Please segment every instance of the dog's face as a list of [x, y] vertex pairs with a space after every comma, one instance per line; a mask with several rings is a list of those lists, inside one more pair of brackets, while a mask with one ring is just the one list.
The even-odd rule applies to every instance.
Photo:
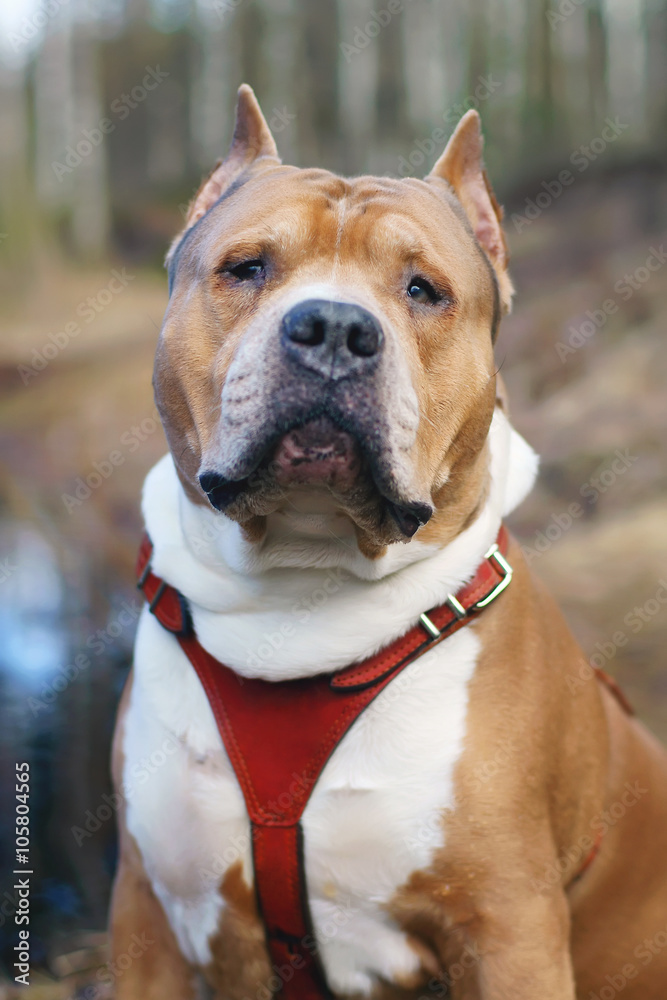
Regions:
[[431, 518], [451, 535], [473, 516], [485, 488], [484, 444], [496, 400], [492, 344], [501, 313], [508, 308], [511, 294], [498, 209], [482, 169], [479, 120], [473, 112], [463, 120], [431, 175], [424, 180], [365, 177], [347, 181], [326, 171], [283, 166], [250, 88], [241, 88], [232, 150], [195, 197], [185, 228], [170, 254], [171, 297], [159, 343], [155, 372], [156, 397], [179, 474], [191, 500], [212, 505], [242, 525], [250, 538], [261, 539], [266, 516], [288, 504], [297, 492], [323, 498], [354, 523], [361, 551], [373, 557], [389, 542], [408, 539]]

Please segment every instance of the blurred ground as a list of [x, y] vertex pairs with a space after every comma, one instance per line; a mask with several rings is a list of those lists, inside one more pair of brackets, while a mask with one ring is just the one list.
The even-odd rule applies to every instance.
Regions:
[[[508, 386], [514, 423], [543, 458], [539, 485], [511, 522], [535, 571], [548, 582], [588, 655], [619, 679], [641, 716], [667, 741], [667, 603], [667, 533], [664, 496], [667, 489], [667, 343], [667, 269], [661, 261], [661, 240], [667, 236], [667, 182], [650, 168], [580, 180], [571, 190], [518, 232], [512, 218], [535, 193], [531, 188], [512, 197], [507, 224], [518, 294], [516, 308], [501, 330], [497, 359]], [[1, 302], [0, 493], [5, 551], [14, 552], [19, 538], [32, 531], [48, 545], [66, 592], [79, 588], [91, 595], [79, 617], [71, 648], [122, 601], [133, 599], [132, 564], [140, 531], [139, 498], [142, 478], [166, 446], [153, 409], [150, 381], [153, 349], [166, 300], [166, 280], [160, 274], [113, 265], [78, 272], [57, 265], [48, 255], [36, 269], [30, 289], [6, 288]], [[87, 674], [88, 700], [77, 702], [78, 681], [61, 697], [56, 750], [78, 740], [78, 756], [98, 762], [85, 775], [86, 791], [79, 801], [63, 791], [70, 805], [60, 842], [64, 868], [77, 871], [82, 902], [44, 945], [42, 964], [51, 975], [20, 995], [36, 1000], [110, 996], [95, 974], [104, 961], [104, 937], [81, 935], [81, 924], [100, 927], [113, 858], [112, 832], [103, 834], [109, 845], [102, 879], [98, 860], [84, 851], [101, 851], [99, 841], [74, 850], [68, 827], [107, 786], [104, 769], [115, 703], [132, 635], [126, 635], [112, 667], [102, 657]], [[72, 321], [78, 333], [61, 337], [55, 353], [43, 348]], [[0, 999], [19, 995], [0, 987]], [[80, 992], [87, 981], [96, 984], [93, 992]]]
[[[542, 457], [539, 485], [512, 520], [533, 569], [548, 582], [585, 651], [619, 679], [638, 711], [659, 736], [667, 741], [667, 590], [667, 523], [665, 497], [667, 490], [667, 345], [664, 338], [667, 315], [667, 275], [661, 242], [667, 234], [667, 185], [661, 175], [650, 171], [608, 176], [604, 182], [584, 184], [571, 191], [518, 236], [509, 225], [518, 307], [500, 335], [499, 355], [516, 425]], [[579, 509], [568, 528], [568, 508], [578, 503]]]

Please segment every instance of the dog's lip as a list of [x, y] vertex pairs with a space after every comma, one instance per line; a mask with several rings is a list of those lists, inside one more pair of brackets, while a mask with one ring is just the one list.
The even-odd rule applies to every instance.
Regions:
[[352, 486], [354, 481], [362, 472], [363, 461], [360, 443], [357, 437], [342, 429], [329, 418], [322, 416], [292, 428], [279, 439], [270, 456], [269, 467], [279, 485], [306, 484], [320, 484], [344, 488]]
[[[364, 441], [355, 431], [344, 426], [341, 421], [325, 413], [319, 412], [278, 431], [269, 438], [246, 475], [236, 480], [228, 479], [220, 472], [206, 469], [199, 476], [199, 482], [213, 508], [223, 511], [235, 501], [252, 485], [251, 480], [265, 472], [280, 486], [298, 485], [298, 481], [285, 477], [282, 483], [273, 466], [275, 457], [283, 447], [285, 459], [296, 458], [298, 464], [308, 464], [313, 468], [322, 462], [312, 480], [326, 479], [328, 473], [339, 471], [347, 464], [355, 471], [346, 485], [350, 486], [366, 469], [379, 495], [384, 501], [388, 511], [403, 534], [409, 538], [433, 515], [433, 506], [423, 502], [407, 502], [382, 486], [376, 462]], [[321, 449], [319, 457], [300, 455], [299, 432], [320, 422], [323, 430], [328, 423], [332, 440]], [[341, 447], [344, 440], [348, 442], [349, 454], [345, 456]], [[357, 464], [348, 461], [353, 453]], [[314, 451], [317, 444], [314, 440]]]
[[340, 423], [326, 413], [318, 412], [291, 424], [268, 437], [245, 475], [238, 479], [230, 479], [215, 470], [204, 470], [199, 476], [199, 483], [211, 503], [216, 509], [223, 510], [251, 485], [253, 480], [265, 474], [273, 479], [278, 485], [287, 487], [292, 484], [288, 469], [293, 472], [303, 466], [307, 466], [314, 471], [313, 479], [326, 478], [327, 466], [332, 471], [354, 459], [357, 473], [361, 473], [361, 466], [368, 463], [363, 443], [358, 435], [342, 427]]

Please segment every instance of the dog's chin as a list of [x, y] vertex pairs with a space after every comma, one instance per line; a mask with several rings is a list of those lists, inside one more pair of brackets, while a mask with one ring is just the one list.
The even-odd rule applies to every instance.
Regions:
[[319, 416], [273, 437], [252, 473], [242, 480], [228, 480], [223, 474], [213, 471], [201, 472], [199, 482], [211, 505], [242, 525], [252, 524], [265, 517], [287, 504], [291, 491], [322, 493], [333, 499], [339, 511], [356, 525], [358, 537], [364, 537], [367, 548], [378, 548], [397, 541], [408, 541], [430, 517], [432, 510], [429, 505], [386, 494], [378, 484], [377, 477], [362, 441], [326, 416]]

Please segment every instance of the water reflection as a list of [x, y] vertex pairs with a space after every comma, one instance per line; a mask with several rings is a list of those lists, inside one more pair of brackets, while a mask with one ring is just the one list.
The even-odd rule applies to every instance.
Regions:
[[11, 675], [11, 685], [14, 691], [35, 689], [39, 682], [49, 678], [59, 669], [66, 658], [68, 642], [63, 620], [64, 588], [54, 550], [45, 539], [32, 526], [8, 525], [0, 533], [0, 551], [5, 553], [3, 564], [4, 577], [0, 586], [0, 634], [4, 639], [0, 652], [0, 672]]
[[[16, 761], [29, 761], [31, 778], [31, 831], [30, 862], [34, 870], [31, 923], [34, 962], [50, 965], [54, 955], [71, 941], [74, 934], [104, 927], [110, 882], [115, 860], [114, 816], [96, 825], [88, 820], [110, 789], [108, 763], [115, 708], [127, 672], [139, 604], [127, 581], [117, 581], [108, 569], [96, 572], [94, 554], [70, 545], [63, 551], [32, 524], [7, 520], [0, 528], [0, 690], [3, 718], [0, 734], [0, 857], [4, 882], [0, 883], [0, 951], [5, 974], [10, 973], [16, 928], [13, 921], [16, 904], [10, 874], [14, 867], [14, 774]], [[117, 627], [122, 612], [123, 628]]]

